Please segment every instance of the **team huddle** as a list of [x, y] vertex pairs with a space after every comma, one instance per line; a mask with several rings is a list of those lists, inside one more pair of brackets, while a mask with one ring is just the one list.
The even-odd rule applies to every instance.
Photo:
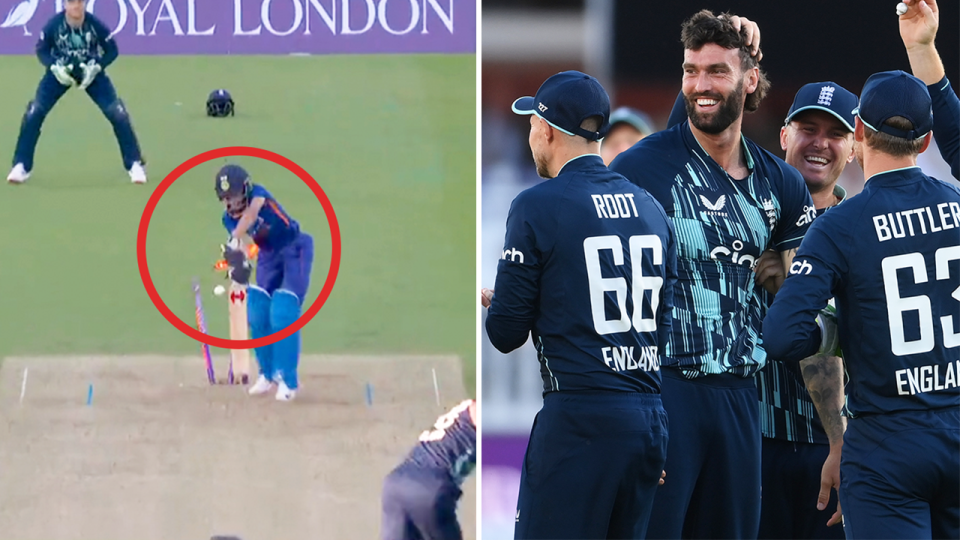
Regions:
[[[533, 96], [516, 99], [513, 112], [530, 116], [529, 145], [542, 183], [521, 192], [511, 204], [494, 288], [480, 291], [488, 339], [504, 354], [533, 339], [543, 382], [543, 406], [534, 420], [521, 473], [514, 538], [960, 538], [960, 188], [925, 174], [916, 161], [936, 133], [939, 152], [960, 180], [960, 105], [933, 44], [939, 22], [936, 0], [910, 0], [898, 23], [913, 73], [896, 70], [870, 75], [858, 95], [831, 81], [814, 81], [798, 89], [779, 136], [784, 160], [750, 140], [740, 131], [744, 112], [757, 111], [770, 85], [760, 67], [759, 28], [746, 18], [700, 11], [683, 23], [683, 85], [665, 130], [647, 135], [611, 159], [600, 156], [611, 122], [609, 97], [595, 77], [572, 70], [548, 78]], [[867, 179], [862, 192], [850, 198], [836, 182], [845, 167], [855, 160]]]

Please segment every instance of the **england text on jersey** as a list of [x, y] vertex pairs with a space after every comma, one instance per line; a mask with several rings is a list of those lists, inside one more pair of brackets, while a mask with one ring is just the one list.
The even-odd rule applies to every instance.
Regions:
[[941, 377], [941, 364], [928, 365], [898, 370], [894, 373], [897, 389], [899, 395], [915, 395], [919, 393], [933, 392], [957, 387], [957, 379], [960, 372], [960, 360], [947, 363]]

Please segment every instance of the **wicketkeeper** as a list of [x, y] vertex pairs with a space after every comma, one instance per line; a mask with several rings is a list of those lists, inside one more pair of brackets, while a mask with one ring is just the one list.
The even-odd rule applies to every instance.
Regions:
[[[290, 216], [264, 187], [251, 182], [249, 174], [239, 165], [229, 164], [220, 169], [216, 177], [215, 188], [218, 198], [226, 205], [222, 221], [230, 236], [227, 244], [222, 247], [230, 278], [241, 284], [248, 284], [252, 268], [242, 242], [248, 235], [259, 248], [256, 271], [256, 284], [249, 284], [247, 306], [251, 337], [257, 339], [281, 331], [298, 319], [309, 287], [314, 251], [312, 236], [300, 230], [299, 223]], [[249, 391], [251, 395], [266, 393], [277, 383], [276, 400], [287, 401], [294, 399], [298, 386], [297, 370], [300, 351], [300, 331], [274, 344], [254, 349], [260, 368], [259, 378]]]
[[120, 148], [123, 164], [134, 183], [146, 183], [143, 157], [127, 109], [104, 70], [118, 57], [118, 47], [104, 23], [85, 9], [85, 0], [63, 0], [65, 10], [52, 17], [45, 26], [36, 45], [36, 52], [40, 61], [47, 69], [38, 86], [34, 99], [29, 102], [23, 116], [13, 162], [13, 167], [7, 178], [10, 183], [22, 183], [28, 179], [34, 167], [34, 154], [45, 118], [64, 94], [72, 87], [83, 89], [97, 105], [112, 125]]

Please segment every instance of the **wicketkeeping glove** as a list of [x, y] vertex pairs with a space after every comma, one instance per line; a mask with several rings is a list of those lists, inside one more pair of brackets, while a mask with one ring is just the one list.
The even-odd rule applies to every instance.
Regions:
[[102, 69], [100, 65], [94, 60], [90, 60], [87, 62], [80, 64], [84, 75], [83, 80], [79, 86], [80, 89], [86, 89], [93, 81]]
[[821, 345], [818, 354], [826, 354], [832, 356], [840, 356], [839, 338], [836, 313], [836, 309], [828, 304], [825, 308], [821, 309], [816, 319], [817, 323], [821, 330]]
[[71, 72], [73, 68], [72, 64], [66, 65], [59, 61], [50, 66], [50, 71], [62, 85], [70, 87], [77, 83], [71, 75]]

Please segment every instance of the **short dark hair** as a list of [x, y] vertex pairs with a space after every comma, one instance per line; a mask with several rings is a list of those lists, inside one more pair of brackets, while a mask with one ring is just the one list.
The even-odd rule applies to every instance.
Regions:
[[[706, 44], [715, 44], [728, 49], [738, 49], [742, 68], [744, 72], [755, 67], [759, 67], [758, 59], [750, 54], [750, 47], [745, 44], [746, 32], [743, 27], [738, 33], [731, 22], [732, 15], [726, 12], [717, 17], [709, 10], [704, 9], [696, 13], [683, 23], [681, 33], [681, 40], [685, 50], [699, 51]], [[748, 112], [756, 111], [769, 90], [771, 84], [764, 71], [760, 69], [757, 89], [753, 93], [747, 94], [744, 106], [744, 110]]]
[[599, 131], [603, 119], [602, 116], [596, 115], [585, 118], [579, 127], [591, 132], [595, 132]]
[[[864, 125], [864, 137], [866, 144], [875, 150], [896, 157], [918, 156], [923, 145], [924, 138], [906, 139], [873, 130], [868, 126]], [[914, 129], [912, 122], [903, 116], [895, 116], [886, 120], [883, 124], [900, 130], [907, 131]]]

